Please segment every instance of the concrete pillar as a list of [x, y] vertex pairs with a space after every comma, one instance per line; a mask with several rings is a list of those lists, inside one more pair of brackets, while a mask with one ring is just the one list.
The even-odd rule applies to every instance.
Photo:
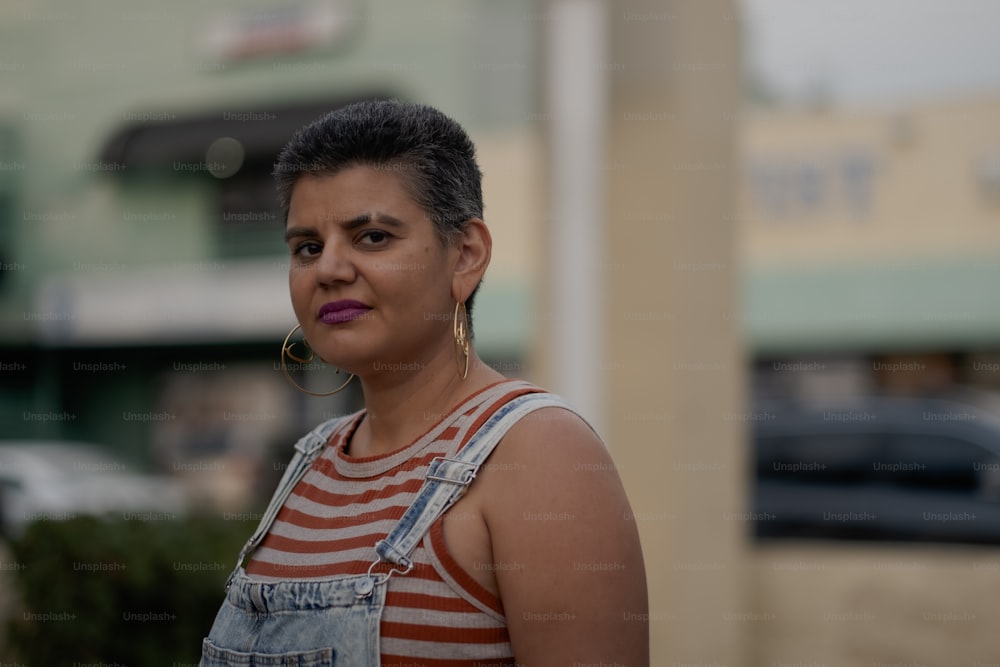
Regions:
[[603, 432], [606, 404], [603, 379], [594, 364], [580, 364], [579, 359], [597, 359], [603, 355], [605, 276], [602, 267], [603, 242], [604, 174], [601, 165], [604, 158], [608, 80], [603, 66], [608, 57], [608, 12], [603, 0], [550, 0], [546, 41], [546, 98], [550, 116], [555, 120], [548, 124], [550, 215], [546, 253], [549, 283], [556, 298], [549, 301], [551, 331], [546, 357], [550, 362], [552, 384], [585, 415], [597, 432]]
[[[611, 53], [601, 69], [609, 81], [604, 172], [603, 257], [594, 269], [602, 278], [604, 295], [600, 309], [604, 355], [573, 361], [591, 367], [593, 380], [604, 384], [603, 430], [630, 495], [642, 539], [650, 590], [652, 665], [667, 666], [684, 663], [738, 665], [750, 663], [744, 640], [747, 628], [743, 570], [747, 553], [744, 360], [739, 333], [737, 231], [734, 221], [735, 132], [740, 80], [738, 26], [733, 0], [627, 1], [606, 3]], [[549, 153], [550, 171], [559, 169], [558, 156]], [[542, 367], [547, 377], [561, 377], [556, 369]], [[564, 298], [559, 293], [549, 293], [547, 305]], [[560, 341], [546, 340], [539, 348], [550, 349]], [[560, 329], [548, 323], [546, 337]]]

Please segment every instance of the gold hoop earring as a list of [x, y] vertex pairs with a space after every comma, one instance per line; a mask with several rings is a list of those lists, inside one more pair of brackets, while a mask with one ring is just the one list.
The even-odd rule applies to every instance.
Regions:
[[[470, 347], [468, 332], [469, 331], [467, 313], [466, 308], [463, 302], [457, 302], [453, 316], [453, 331], [456, 347], [456, 361], [458, 368], [458, 373], [461, 379], [466, 379], [468, 374]], [[461, 308], [461, 319], [459, 319], [459, 311]]]
[[[286, 355], [295, 362], [301, 365], [311, 363], [316, 356], [314, 350], [310, 348], [308, 357], [301, 357], [295, 354], [292, 349], [295, 343], [289, 343], [290, 339], [301, 326], [297, 324], [289, 333], [286, 337], [282, 345], [280, 359], [281, 369], [287, 381], [294, 387], [301, 392], [312, 396], [323, 397], [329, 396], [337, 393], [344, 389], [351, 381], [356, 376], [352, 373], [342, 385], [331, 391], [323, 393], [312, 392], [304, 388], [294, 381], [287, 368], [285, 360]], [[308, 341], [304, 342], [308, 347]], [[340, 374], [339, 369], [335, 373]]]

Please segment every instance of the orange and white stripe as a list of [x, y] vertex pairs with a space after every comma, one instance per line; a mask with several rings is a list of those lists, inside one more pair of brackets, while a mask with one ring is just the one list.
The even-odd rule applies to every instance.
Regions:
[[[331, 435], [329, 445], [293, 490], [263, 542], [247, 566], [247, 574], [257, 581], [314, 580], [366, 573], [375, 556], [374, 544], [387, 536], [419, 492], [432, 458], [453, 456], [498, 408], [517, 396], [542, 391], [524, 382], [506, 381], [485, 388], [436, 421], [428, 431], [409, 446], [386, 455], [354, 459], [343, 452], [364, 413], [347, 418]], [[444, 542], [441, 519], [437, 520], [410, 557], [415, 566], [408, 574], [389, 578], [381, 626], [382, 666], [483, 667], [515, 664], [500, 599], [484, 589], [450, 557]]]

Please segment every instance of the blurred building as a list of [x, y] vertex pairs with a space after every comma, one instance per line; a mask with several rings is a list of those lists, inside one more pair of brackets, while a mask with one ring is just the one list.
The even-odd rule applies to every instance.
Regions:
[[[65, 0], [13, 1], [0, 6], [0, 415], [4, 436], [91, 440], [185, 476], [221, 507], [244, 503], [250, 468], [270, 465], [267, 449], [288, 446], [306, 425], [355, 407], [359, 397], [348, 392], [326, 402], [302, 396], [286, 385], [278, 369], [279, 345], [295, 321], [287, 297], [287, 261], [270, 173], [275, 154], [296, 129], [332, 107], [375, 94], [433, 103], [466, 125], [479, 149], [495, 257], [476, 307], [477, 349], [499, 371], [532, 378], [530, 336], [553, 323], [537, 320], [550, 214], [545, 126], [562, 120], [543, 107], [543, 41], [553, 6], [531, 0], [401, 3], [356, 0], [159, 5], [112, 0], [85, 10]], [[742, 411], [742, 354], [731, 328], [740, 323], [758, 392], [819, 394], [877, 389], [925, 391], [961, 382], [1000, 389], [1000, 315], [990, 299], [1000, 263], [1000, 99], [984, 98], [865, 113], [754, 111], [736, 109], [738, 23], [729, 3], [682, 3], [612, 5], [608, 58], [598, 68], [608, 84], [606, 189], [598, 272], [608, 293], [603, 348], [587, 371], [606, 385], [608, 439], [631, 496], [649, 567], [654, 656], [735, 664], [746, 645], [763, 665], [772, 636], [804, 638], [797, 573], [816, 556], [746, 550], [744, 430], [753, 413]], [[786, 623], [755, 631], [757, 609], [778, 609]], [[331, 375], [310, 368], [299, 380], [322, 391]], [[794, 647], [772, 655], [822, 659], [824, 651]], [[829, 584], [824, 567], [816, 567], [816, 586]], [[732, 296], [741, 281], [743, 302]]]
[[937, 391], [959, 383], [1000, 390], [1000, 311], [993, 296], [1000, 277], [1000, 101], [993, 95], [975, 98], [930, 101], [901, 108], [850, 112], [827, 110], [749, 112], [741, 117], [742, 176], [738, 203], [744, 263], [742, 326], [756, 361], [756, 387], [759, 392], [794, 392]]
[[[300, 433], [303, 425], [357, 407], [357, 391], [327, 402], [305, 398], [287, 386], [278, 369], [280, 343], [295, 323], [287, 293], [287, 251], [270, 172], [276, 153], [298, 128], [332, 108], [363, 97], [385, 96], [431, 103], [461, 121], [474, 136], [485, 174], [487, 217], [495, 237], [494, 261], [477, 303], [477, 343], [483, 357], [503, 372], [522, 375], [532, 312], [531, 278], [537, 261], [534, 248], [523, 241], [542, 220], [535, 105], [537, 11], [533, 2], [410, 5], [353, 0], [161, 6], [122, 0], [85, 10], [70, 2], [12, 2], [0, 9], [0, 305], [2, 313], [0, 407], [4, 436], [66, 438], [106, 443], [136, 461], [157, 462], [188, 473], [232, 453], [229, 470]], [[309, 368], [299, 381], [321, 391], [332, 374]]]
[[[599, 387], [605, 432], [633, 504], [650, 571], [651, 613], [637, 611], [635, 621], [651, 622], [654, 658], [733, 660], [741, 651], [744, 628], [725, 621], [721, 610], [739, 606], [745, 522], [724, 517], [745, 507], [741, 447], [742, 362], [734, 321], [718, 323], [734, 302], [733, 133], [739, 74], [738, 21], [731, 2], [424, 2], [338, 0], [247, 3], [233, 0], [171, 6], [114, 0], [85, 10], [65, 0], [16, 0], [0, 8], [0, 257], [3, 261], [0, 418], [10, 435], [94, 441], [189, 477], [209, 501], [225, 508], [246, 500], [238, 481], [288, 455], [265, 456], [269, 448], [287, 447], [305, 426], [357, 406], [357, 394], [324, 401], [301, 396], [285, 384], [278, 367], [279, 345], [295, 321], [287, 297], [287, 260], [269, 172], [275, 155], [295, 129], [332, 107], [375, 94], [431, 103], [470, 130], [483, 166], [487, 221], [494, 235], [494, 258], [476, 305], [477, 350], [502, 372], [527, 378], [573, 364], [584, 380], [550, 384], [559, 392]], [[564, 325], [554, 307], [585, 314], [594, 327], [563, 327], [546, 353], [531, 349], [543, 329]], [[553, 91], [564, 85], [584, 90], [597, 105], [572, 105]], [[553, 271], [576, 288], [574, 301], [559, 290], [544, 303]], [[329, 387], [330, 374], [312, 368], [299, 379], [318, 392]], [[545, 253], [585, 237], [592, 255]], [[587, 225], [566, 213], [574, 197], [586, 197]], [[554, 180], [569, 171], [589, 172], [589, 186]], [[585, 340], [585, 354], [549, 354]], [[581, 133], [563, 132], [585, 115], [592, 123]], [[592, 151], [574, 164], [572, 150], [585, 142]], [[582, 295], [581, 282], [600, 290]]]

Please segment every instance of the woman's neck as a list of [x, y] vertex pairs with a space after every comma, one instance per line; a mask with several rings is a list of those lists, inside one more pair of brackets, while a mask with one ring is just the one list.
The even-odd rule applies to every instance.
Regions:
[[466, 398], [488, 386], [505, 379], [503, 375], [485, 364], [472, 352], [469, 361], [469, 373], [464, 379], [459, 376], [453, 359], [427, 365], [417, 372], [391, 371], [361, 379], [367, 415], [351, 438], [350, 453], [352, 457], [366, 457], [386, 454], [410, 444], [430, 428]]

